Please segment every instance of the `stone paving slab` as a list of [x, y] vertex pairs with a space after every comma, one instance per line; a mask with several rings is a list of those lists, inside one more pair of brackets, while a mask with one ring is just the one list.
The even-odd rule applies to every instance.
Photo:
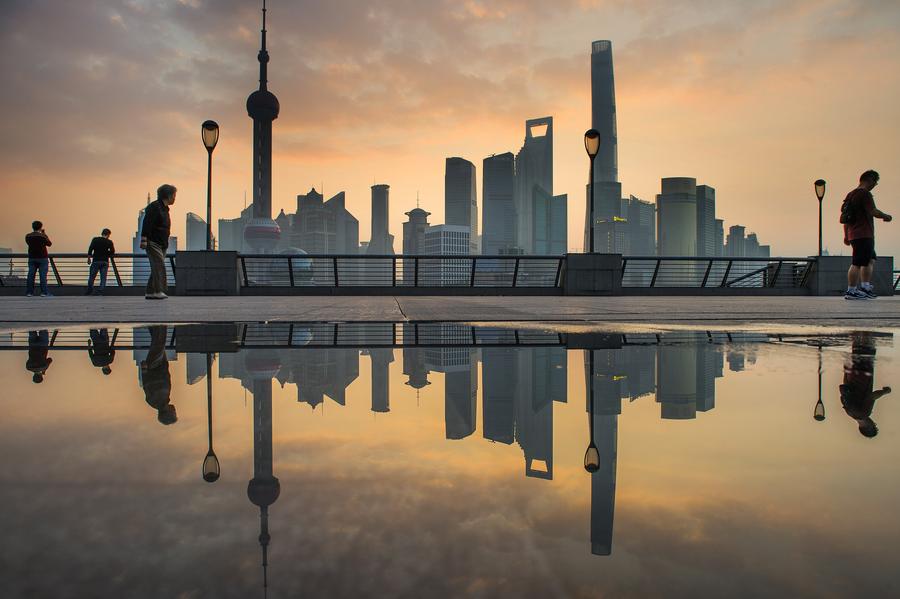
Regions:
[[720, 327], [743, 323], [767, 323], [865, 328], [891, 328], [900, 326], [900, 297], [879, 298], [873, 301], [847, 301], [840, 298], [809, 297], [525, 297], [479, 296], [445, 297], [339, 296], [291, 297], [175, 297], [162, 301], [149, 301], [139, 297], [62, 297], [48, 298], [0, 297], [0, 327], [19, 328], [30, 323], [53, 324], [105, 323], [268, 321], [372, 321], [549, 322], [595, 324], [612, 323], [658, 323], [713, 324]]

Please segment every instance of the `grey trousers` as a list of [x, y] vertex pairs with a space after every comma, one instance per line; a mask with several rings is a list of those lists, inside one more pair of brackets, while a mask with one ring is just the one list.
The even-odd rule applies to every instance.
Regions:
[[153, 242], [148, 241], [146, 251], [150, 265], [150, 275], [147, 283], [146, 294], [167, 293], [167, 278], [165, 266], [165, 250], [159, 245]]

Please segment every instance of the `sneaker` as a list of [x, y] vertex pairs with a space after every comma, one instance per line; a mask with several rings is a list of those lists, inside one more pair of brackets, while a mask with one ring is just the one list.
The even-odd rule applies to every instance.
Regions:
[[87, 289], [84, 293], [84, 295], [92, 295], [93, 293], [94, 292], [90, 289]]
[[866, 293], [858, 289], [853, 289], [845, 292], [844, 299], [849, 300], [866, 300], [871, 299]]
[[52, 293], [41, 293], [41, 297], [54, 297]]
[[145, 297], [145, 299], [149, 300], [153, 300], [158, 299], [157, 295], [155, 294], [146, 294]]
[[166, 293], [160, 292], [156, 294], [155, 293], [155, 298], [163, 300], [168, 298], [168, 296]]
[[878, 295], [873, 291], [875, 290], [871, 287], [860, 287], [859, 289], [870, 299], [874, 299], [878, 297]]
[[33, 293], [26, 293], [26, 297], [33, 297]]

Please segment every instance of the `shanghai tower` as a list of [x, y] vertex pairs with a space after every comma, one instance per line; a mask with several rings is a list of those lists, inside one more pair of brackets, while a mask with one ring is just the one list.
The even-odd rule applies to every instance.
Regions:
[[264, 0], [262, 12], [261, 47], [258, 56], [260, 68], [259, 89], [251, 93], [246, 104], [248, 114], [253, 121], [253, 217], [246, 225], [244, 231], [245, 240], [255, 252], [268, 252], [273, 251], [280, 238], [280, 229], [271, 217], [272, 209], [271, 187], [272, 173], [272, 122], [279, 116], [280, 104], [275, 95], [267, 89], [267, 66], [270, 58], [266, 48], [266, 9]]
[[[599, 252], [623, 253], [622, 241], [615, 241], [621, 236], [616, 233], [625, 224], [621, 217], [621, 185], [618, 181], [616, 110], [612, 47], [611, 42], [606, 39], [592, 42], [591, 61], [592, 127], [599, 132], [601, 141], [599, 151], [594, 164], [594, 188], [595, 249]], [[584, 246], [586, 252], [589, 245], [590, 217], [590, 185], [588, 185], [584, 225]]]

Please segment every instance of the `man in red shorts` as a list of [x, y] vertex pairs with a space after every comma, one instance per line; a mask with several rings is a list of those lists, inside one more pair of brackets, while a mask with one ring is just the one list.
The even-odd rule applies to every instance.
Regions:
[[887, 222], [891, 221], [892, 217], [876, 208], [871, 190], [878, 184], [879, 174], [872, 169], [861, 174], [859, 186], [847, 195], [846, 202], [849, 219], [843, 218], [844, 226], [844, 244], [853, 247], [852, 264], [848, 272], [848, 287], [844, 297], [849, 300], [863, 300], [877, 297], [871, 284], [872, 274], [876, 257], [874, 246], [874, 218], [879, 218]]

